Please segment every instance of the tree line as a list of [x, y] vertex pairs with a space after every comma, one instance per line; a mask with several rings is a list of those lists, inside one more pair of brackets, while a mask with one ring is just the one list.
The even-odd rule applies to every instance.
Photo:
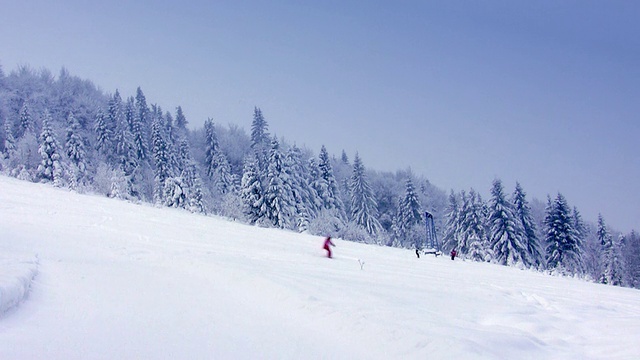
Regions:
[[584, 221], [578, 209], [569, 205], [565, 197], [559, 192], [555, 198], [548, 197], [545, 205], [535, 199], [535, 211], [529, 202], [521, 185], [517, 182], [513, 193], [509, 196], [500, 180], [495, 180], [490, 191], [491, 197], [487, 203], [473, 188], [468, 192], [450, 193], [443, 236], [444, 247], [449, 250], [455, 248], [460, 255], [471, 260], [533, 269], [566, 275], [581, 276], [601, 283], [622, 286], [638, 287], [640, 250], [640, 238], [635, 231], [625, 235], [609, 230], [601, 213], [596, 224], [590, 224]]
[[63, 68], [56, 78], [46, 69], [37, 71], [23, 65], [6, 76], [0, 66], [0, 171], [6, 175], [29, 181], [43, 182], [85, 193], [95, 193], [125, 200], [185, 209], [194, 213], [213, 214], [256, 225], [337, 237], [360, 242], [407, 248], [423, 248], [426, 235], [424, 211], [433, 213], [444, 250], [455, 248], [463, 258], [587, 277], [606, 284], [640, 287], [640, 237], [634, 232], [624, 235], [608, 230], [601, 215], [596, 225], [585, 223], [576, 208], [570, 208], [561, 193], [554, 199], [548, 198], [546, 206], [534, 199], [532, 209], [521, 186], [517, 184], [512, 196], [507, 196], [500, 180], [493, 182], [490, 201], [484, 202], [477, 191], [453, 193], [449, 195], [409, 169], [393, 172], [380, 172], [368, 169], [357, 152], [352, 162], [344, 151], [336, 158], [323, 145], [317, 154], [270, 133], [268, 123], [260, 108], [254, 107], [250, 134], [235, 125], [222, 126], [207, 118], [201, 128], [189, 129], [187, 119], [180, 105], [172, 112], [148, 102], [141, 88], [137, 88], [134, 95], [123, 98], [118, 90], [106, 95], [90, 81], [77, 78]]

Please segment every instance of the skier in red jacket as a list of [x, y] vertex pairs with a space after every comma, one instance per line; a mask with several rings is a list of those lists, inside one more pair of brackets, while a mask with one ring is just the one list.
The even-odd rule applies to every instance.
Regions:
[[451, 251], [451, 260], [454, 260], [457, 255], [457, 252], [455, 248]]
[[324, 243], [324, 247], [323, 247], [327, 252], [327, 256], [328, 258], [332, 258], [332, 253], [330, 247], [331, 246], [335, 246], [335, 244], [331, 241], [331, 237], [329, 236], [327, 236]]

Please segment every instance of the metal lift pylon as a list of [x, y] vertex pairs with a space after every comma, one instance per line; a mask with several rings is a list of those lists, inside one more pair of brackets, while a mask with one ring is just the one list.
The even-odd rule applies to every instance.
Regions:
[[437, 235], [435, 227], [433, 215], [429, 212], [425, 212], [426, 228], [426, 236], [424, 254], [434, 254], [436, 257], [442, 254], [439, 242], [438, 243]]

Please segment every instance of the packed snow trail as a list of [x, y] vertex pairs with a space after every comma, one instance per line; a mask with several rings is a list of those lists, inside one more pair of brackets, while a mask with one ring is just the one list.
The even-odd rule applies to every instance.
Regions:
[[[5, 258], [23, 259], [38, 255], [38, 272], [25, 299], [0, 317], [0, 359], [98, 359], [131, 358], [166, 359], [182, 358], [203, 359], [355, 359], [508, 359], [608, 359], [635, 358], [640, 352], [636, 336], [640, 331], [640, 291], [600, 285], [499, 266], [428, 256], [417, 259], [413, 251], [353, 243], [335, 239], [334, 259], [326, 259], [322, 237], [244, 225], [213, 217], [202, 216], [175, 209], [158, 208], [94, 196], [82, 195], [0, 176], [0, 250]], [[0, 286], [4, 286], [8, 275], [1, 269]]]

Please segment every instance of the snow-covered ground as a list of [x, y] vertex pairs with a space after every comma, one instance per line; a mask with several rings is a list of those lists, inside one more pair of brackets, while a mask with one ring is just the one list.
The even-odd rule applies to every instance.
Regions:
[[132, 204], [96, 196], [83, 195], [0, 176], [0, 359], [636, 359], [640, 357], [640, 291], [595, 284], [506, 267], [424, 256], [418, 260], [413, 251], [336, 241], [335, 259], [325, 259], [320, 237], [255, 227], [177, 210]]

